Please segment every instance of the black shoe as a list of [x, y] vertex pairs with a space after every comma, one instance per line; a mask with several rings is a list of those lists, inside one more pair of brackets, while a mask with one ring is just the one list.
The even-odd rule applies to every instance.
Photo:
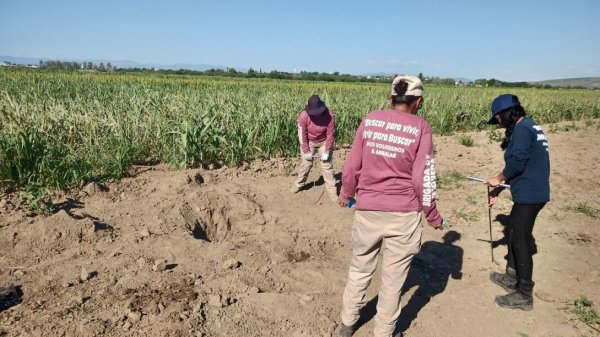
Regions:
[[503, 289], [510, 293], [516, 291], [516, 287], [517, 281], [516, 277], [513, 277], [507, 274], [494, 272], [491, 272], [489, 277], [491, 281], [497, 285], [501, 286]]
[[526, 311], [529, 311], [533, 309], [533, 292], [534, 282], [532, 281], [519, 280], [517, 283], [516, 291], [512, 293], [502, 296], [496, 296], [495, 301], [498, 305], [504, 308], [513, 309], [518, 309]]
[[526, 311], [531, 311], [533, 308], [533, 298], [530, 296], [526, 296], [516, 291], [506, 295], [500, 296], [496, 296], [495, 303], [501, 307], [511, 309], [518, 309]]
[[343, 337], [351, 337], [354, 331], [354, 327], [353, 325], [349, 326], [345, 325], [346, 324], [341, 323], [340, 330], [340, 336]]

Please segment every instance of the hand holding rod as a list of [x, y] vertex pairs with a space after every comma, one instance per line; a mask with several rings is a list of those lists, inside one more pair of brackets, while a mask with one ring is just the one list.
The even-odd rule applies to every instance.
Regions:
[[[485, 183], [487, 181], [484, 179], [479, 177], [469, 176], [464, 177], [469, 180]], [[506, 184], [500, 184], [499, 186], [501, 187], [510, 189], [510, 185]]]

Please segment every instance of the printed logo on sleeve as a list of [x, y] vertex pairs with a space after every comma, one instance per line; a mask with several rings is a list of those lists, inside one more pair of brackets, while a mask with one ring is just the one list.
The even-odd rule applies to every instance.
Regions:
[[533, 129], [536, 131], [537, 141], [542, 142], [542, 147], [543, 145], [546, 149], [547, 152], [548, 150], [548, 142], [546, 137], [541, 127], [537, 125], [532, 125]]
[[425, 166], [423, 178], [423, 197], [422, 204], [426, 207], [430, 207], [436, 196], [436, 178], [435, 159], [428, 155], [427, 154], [425, 162]]

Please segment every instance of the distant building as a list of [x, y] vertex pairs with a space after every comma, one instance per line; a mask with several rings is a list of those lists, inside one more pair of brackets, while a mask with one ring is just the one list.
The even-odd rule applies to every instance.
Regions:
[[10, 65], [4, 62], [0, 62], [0, 67], [6, 67], [10, 66]]

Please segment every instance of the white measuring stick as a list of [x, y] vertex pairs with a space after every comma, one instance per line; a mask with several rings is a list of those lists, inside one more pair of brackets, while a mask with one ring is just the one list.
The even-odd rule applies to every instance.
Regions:
[[[466, 180], [467, 179], [474, 181], [485, 183], [486, 180], [482, 178], [478, 177], [470, 176], [466, 176]], [[510, 189], [510, 185], [501, 183], [499, 186]]]

